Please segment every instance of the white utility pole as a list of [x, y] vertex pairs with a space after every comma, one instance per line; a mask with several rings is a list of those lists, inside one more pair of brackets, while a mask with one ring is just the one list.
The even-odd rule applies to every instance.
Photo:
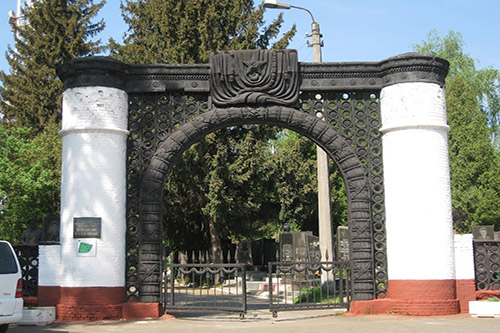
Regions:
[[[319, 231], [319, 235], [321, 255], [323, 261], [330, 261], [334, 260], [333, 243], [333, 234], [331, 218], [331, 210], [330, 189], [329, 178], [328, 157], [326, 153], [321, 147], [317, 146], [317, 166], [318, 188], [318, 209]], [[315, 20], [311, 12], [305, 8], [274, 0], [267, 0], [263, 3], [265, 8], [269, 8], [288, 9], [293, 8], [307, 11], [311, 17], [312, 21], [312, 32], [310, 36], [312, 39], [312, 43], [308, 45], [313, 48], [313, 63], [322, 63], [322, 54], [321, 49], [322, 45], [319, 25]], [[324, 109], [316, 115], [326, 122], [327, 116]]]

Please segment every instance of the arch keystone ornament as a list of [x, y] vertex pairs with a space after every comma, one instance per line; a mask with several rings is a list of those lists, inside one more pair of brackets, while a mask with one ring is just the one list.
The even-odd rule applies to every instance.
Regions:
[[[183, 65], [141, 65], [127, 64], [104, 57], [92, 57], [70, 61], [59, 68], [58, 73], [64, 84], [63, 105], [63, 148], [61, 218], [61, 245], [42, 246], [40, 252], [40, 303], [47, 305], [57, 305], [60, 319], [87, 319], [148, 317], [160, 315], [162, 255], [162, 200], [164, 183], [175, 161], [186, 149], [206, 135], [224, 127], [251, 124], [269, 124], [287, 128], [307, 137], [323, 148], [336, 164], [345, 182], [348, 205], [351, 260], [352, 313], [391, 311], [412, 314], [444, 314], [457, 312], [453, 254], [451, 210], [443, 85], [449, 65], [444, 59], [413, 53], [402, 55], [378, 62], [328, 63], [298, 63], [295, 50], [247, 50], [212, 53], [209, 64]], [[92, 241], [96, 246], [96, 257], [78, 257], [75, 249], [79, 239], [73, 238], [74, 218], [101, 218], [101, 237]], [[420, 244], [425, 239], [426, 249]]]

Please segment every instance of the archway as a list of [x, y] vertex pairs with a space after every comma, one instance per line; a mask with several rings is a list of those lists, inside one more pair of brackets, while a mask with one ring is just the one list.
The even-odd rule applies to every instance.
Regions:
[[[61, 263], [64, 269], [51, 280], [41, 279], [42, 290], [53, 291], [53, 286], [59, 286], [61, 294], [84, 290], [101, 292], [102, 276], [106, 276], [104, 290], [116, 296], [116, 305], [125, 291], [129, 300], [159, 303], [161, 260], [161, 198], [164, 180], [175, 158], [202, 136], [224, 126], [257, 123], [276, 125], [291, 129], [311, 139], [326, 150], [343, 175], [348, 192], [352, 258], [353, 300], [385, 298], [388, 284], [386, 239], [397, 240], [398, 233], [386, 238], [385, 219], [384, 177], [399, 180], [391, 183], [391, 219], [394, 231], [407, 225], [406, 213], [425, 200], [416, 197], [399, 177], [398, 170], [404, 169], [404, 163], [395, 163], [408, 145], [421, 144], [405, 134], [434, 135], [426, 147], [431, 151], [435, 140], [444, 146], [445, 131], [441, 93], [447, 71], [447, 62], [441, 59], [417, 54], [406, 54], [375, 63], [335, 63], [315, 64], [297, 63], [296, 51], [257, 51], [227, 51], [209, 64], [187, 65], [134, 65], [100, 57], [75, 60], [61, 67], [58, 72], [64, 83], [63, 152], [63, 194], [61, 227], [63, 231]], [[79, 216], [102, 217], [102, 237], [94, 241], [102, 250], [94, 257], [75, 261], [74, 247], [77, 241], [72, 235], [74, 218]], [[420, 97], [429, 103], [423, 106], [424, 118], [414, 117], [405, 103], [422, 105]], [[247, 63], [256, 59], [268, 65], [245, 71], [241, 57]], [[391, 253], [398, 254], [415, 250], [398, 242]], [[392, 279], [405, 282], [416, 274], [394, 274]], [[263, 80], [263, 84], [242, 84], [244, 77]], [[392, 169], [385, 174], [381, 157], [391, 162]], [[67, 200], [77, 193], [84, 193], [87, 200]], [[419, 154], [414, 168], [429, 160]], [[444, 270], [434, 277], [439, 281], [450, 270]], [[404, 297], [396, 287], [391, 298]], [[79, 276], [76, 286], [67, 276]], [[440, 260], [446, 260], [448, 252], [439, 253]], [[85, 161], [86, 169], [81, 171], [79, 161]], [[384, 104], [385, 119], [381, 113], [380, 104]], [[436, 208], [440, 212], [446, 208], [444, 204]], [[325, 122], [318, 119], [318, 113], [325, 117]], [[427, 180], [416, 172], [423, 184]], [[432, 255], [424, 259], [437, 262]], [[381, 149], [384, 134], [384, 155]], [[438, 191], [442, 197], [449, 192]], [[258, 73], [258, 68], [270, 71]]]
[[[374, 294], [373, 283], [362, 283], [362, 278], [373, 282], [373, 259], [365, 254], [371, 253], [372, 245], [370, 192], [366, 170], [352, 149], [337, 131], [317, 117], [288, 107], [272, 106], [253, 108], [247, 107], [219, 109], [215, 108], [193, 119], [173, 132], [166, 140], [159, 145], [147, 169], [145, 170], [140, 192], [140, 196], [142, 200], [140, 208], [141, 224], [140, 230], [139, 271], [141, 281], [148, 281], [156, 274], [160, 274], [159, 267], [156, 263], [150, 262], [153, 248], [161, 244], [162, 203], [163, 186], [171, 166], [177, 157], [194, 143], [207, 134], [224, 127], [258, 123], [281, 126], [295, 131], [309, 138], [324, 149], [334, 161], [342, 174], [347, 188], [349, 218], [352, 248], [351, 253], [353, 269], [353, 299], [372, 299]], [[142, 299], [149, 297], [155, 300], [154, 292], [159, 294], [159, 289], [153, 291], [154, 285], [146, 285], [146, 290], [140, 290]]]

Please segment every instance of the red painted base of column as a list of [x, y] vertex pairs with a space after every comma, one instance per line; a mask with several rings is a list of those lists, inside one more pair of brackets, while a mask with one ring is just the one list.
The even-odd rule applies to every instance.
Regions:
[[[389, 313], [418, 316], [429, 316], [448, 315], [460, 313], [460, 301], [457, 297], [457, 280], [389, 280], [388, 298], [366, 301], [352, 301], [350, 315], [388, 314]], [[460, 294], [463, 298], [465, 303], [465, 298], [470, 297], [470, 282], [464, 283], [460, 282]]]
[[90, 321], [110, 319], [111, 320], [122, 318], [122, 307], [125, 301], [125, 289], [122, 287], [45, 287], [41, 286], [38, 288], [39, 298], [39, 306], [56, 306], [56, 312], [57, 320], [64, 321]]
[[350, 315], [354, 315], [356, 316], [363, 315], [386, 314], [390, 313], [391, 309], [391, 299], [374, 299], [376, 300], [371, 300], [355, 301], [351, 302], [350, 311]]
[[460, 309], [459, 300], [404, 300], [382, 299], [381, 300], [359, 301], [353, 301], [351, 304], [351, 308], [350, 315], [366, 315], [389, 314], [395, 314], [417, 316], [433, 316], [448, 315], [460, 313]]
[[447, 280], [389, 280], [388, 296], [391, 301], [391, 311], [398, 314], [422, 316], [444, 315], [448, 315], [460, 313], [460, 305], [456, 295], [456, 280], [451, 279]]
[[162, 313], [161, 309], [161, 305], [158, 303], [148, 303], [130, 302], [128, 303], [124, 303], [122, 307], [122, 319], [135, 319], [152, 318], [156, 318], [160, 317]]
[[55, 306], [59, 303], [60, 299], [60, 287], [56, 286], [39, 286], [38, 289], [38, 306]]
[[468, 279], [466, 280], [456, 280], [456, 290], [457, 298], [460, 303], [460, 313], [469, 313], [469, 301], [476, 301], [476, 294], [475, 279]]
[[83, 288], [57, 287], [48, 287], [38, 286], [38, 306], [56, 306], [57, 321], [86, 321], [127, 319], [158, 318], [162, 315], [160, 303], [125, 303], [125, 289], [122, 287], [87, 287]]
[[391, 311], [396, 314], [408, 315], [417, 316], [437, 316], [457, 314], [460, 313], [460, 307], [459, 300], [455, 299], [456, 300], [392, 300], [391, 305]]

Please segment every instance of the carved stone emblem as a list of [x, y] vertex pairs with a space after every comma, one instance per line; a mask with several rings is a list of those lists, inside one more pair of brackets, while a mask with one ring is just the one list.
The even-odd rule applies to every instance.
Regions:
[[242, 51], [226, 51], [213, 53], [210, 58], [210, 78], [211, 92], [214, 104], [218, 106], [223, 106], [243, 104], [266, 104], [293, 105], [297, 102], [299, 89], [298, 80], [298, 59], [296, 50], [244, 50]]

